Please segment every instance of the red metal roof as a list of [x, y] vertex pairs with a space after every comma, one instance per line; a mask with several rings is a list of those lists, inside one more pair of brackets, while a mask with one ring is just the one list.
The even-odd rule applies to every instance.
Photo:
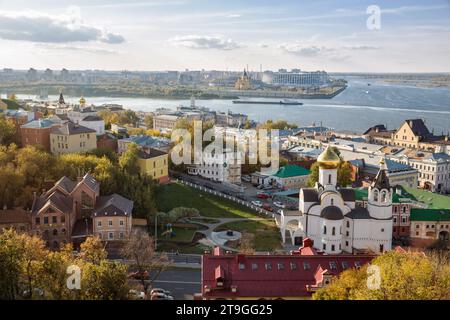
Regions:
[[[356, 267], [370, 262], [376, 255], [352, 255], [348, 254], [332, 255], [320, 254], [302, 247], [299, 251], [307, 251], [307, 254], [275, 255], [239, 255], [228, 253], [219, 255], [209, 254], [203, 254], [202, 293], [205, 298], [226, 297], [301, 297], [310, 295], [306, 287], [316, 285], [324, 273], [327, 274], [336, 275], [348, 268]], [[216, 284], [219, 269], [222, 276], [223, 286], [217, 289]], [[232, 292], [231, 286], [236, 286], [236, 292]]]

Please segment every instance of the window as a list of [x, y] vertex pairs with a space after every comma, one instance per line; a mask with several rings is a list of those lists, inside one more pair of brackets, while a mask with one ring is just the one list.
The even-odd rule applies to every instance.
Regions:
[[55, 228], [52, 232], [53, 236], [57, 236], [58, 234], [57, 228], [56, 230]]
[[57, 223], [57, 216], [52, 216], [52, 223], [55, 224]]
[[119, 223], [120, 226], [124, 226], [124, 221], [122, 220], [120, 220]]
[[97, 226], [100, 227], [102, 226], [102, 221], [100, 220], [97, 221]]
[[252, 263], [252, 269], [253, 271], [258, 270], [258, 265], [256, 263]]
[[326, 244], [323, 244], [323, 250], [326, 250]]
[[355, 261], [354, 264], [357, 269], [359, 269], [361, 267], [361, 263], [359, 261]]
[[120, 239], [124, 239], [124, 234], [125, 233], [121, 232], [120, 231], [119, 236]]
[[331, 251], [335, 251], [335, 245], [331, 245]]
[[310, 264], [308, 263], [310, 262], [303, 262], [303, 266], [304, 270], [310, 270], [311, 268]]
[[337, 268], [337, 263], [334, 261], [332, 261], [328, 264], [330, 265], [330, 269], [332, 270], [336, 270]]
[[278, 263], [278, 270], [284, 270], [285, 268], [283, 263]]
[[349, 242], [347, 241], [346, 240], [345, 244], [348, 248], [349, 245]]
[[265, 269], [268, 271], [272, 270], [272, 265], [269, 263], [265, 263]]
[[291, 262], [290, 265], [291, 270], [296, 270], [297, 268], [297, 264], [293, 262]]
[[334, 236], [336, 232], [335, 233], [336, 230], [334, 226], [332, 229], [332, 235]]
[[346, 226], [348, 229], [350, 227], [350, 223], [351, 222], [347, 221]]
[[331, 175], [332, 174], [328, 175], [328, 183], [331, 184]]
[[36, 225], [40, 225], [40, 218], [38, 217], [36, 218], [35, 219], [35, 223]]
[[63, 223], [65, 223], [65, 215], [62, 215], [60, 218], [60, 222]]
[[49, 223], [48, 220], [49, 222], [48, 217], [44, 217], [44, 224], [48, 224]]
[[109, 232], [109, 239], [114, 239], [114, 235], [113, 232]]
[[239, 263], [239, 270], [244, 270], [245, 268], [245, 264], [243, 263]]
[[323, 234], [326, 234], [327, 233], [327, 229], [325, 225], [323, 228]]
[[112, 220], [108, 220], [108, 226], [111, 226], [109, 227], [113, 226], [113, 221]]

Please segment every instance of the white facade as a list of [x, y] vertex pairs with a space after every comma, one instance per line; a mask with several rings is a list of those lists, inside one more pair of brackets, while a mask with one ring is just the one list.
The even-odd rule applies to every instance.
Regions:
[[241, 182], [241, 165], [240, 160], [236, 159], [235, 153], [229, 152], [225, 152], [221, 154], [212, 154], [204, 152], [203, 155], [202, 163], [193, 165], [188, 168], [188, 174], [201, 176], [201, 177], [215, 181], [236, 184]]
[[392, 249], [392, 193], [386, 173], [386, 169], [383, 164], [377, 176], [369, 189], [369, 196], [367, 208], [355, 207], [355, 195], [353, 189], [338, 188], [336, 184], [337, 178], [337, 169], [333, 168], [320, 166], [319, 173], [319, 181], [314, 188], [300, 188], [299, 203], [299, 211], [282, 212], [280, 226], [283, 242], [287, 241], [287, 236], [292, 241], [292, 245], [298, 244], [306, 237], [313, 239], [315, 248], [329, 254], [338, 254], [343, 252], [354, 253], [361, 251], [369, 251], [377, 253]]

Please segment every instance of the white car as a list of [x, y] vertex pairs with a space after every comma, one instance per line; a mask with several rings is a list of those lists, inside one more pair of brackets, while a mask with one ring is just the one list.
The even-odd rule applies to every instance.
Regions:
[[151, 300], [173, 300], [175, 299], [171, 296], [161, 293], [156, 293], [151, 295]]
[[272, 203], [274, 204], [274, 205], [279, 208], [285, 208], [285, 204], [281, 203], [283, 202], [276, 201]]
[[256, 201], [251, 201], [251, 204], [258, 207], [262, 207], [262, 202], [260, 201], [254, 200]]
[[129, 290], [129, 295], [133, 298], [139, 300], [144, 300], [145, 298], [145, 293], [141, 291], [139, 291], [132, 289], [133, 290]]
[[150, 293], [151, 295], [159, 293], [167, 295], [170, 295], [170, 291], [165, 290], [161, 288], [156, 288], [152, 289]]

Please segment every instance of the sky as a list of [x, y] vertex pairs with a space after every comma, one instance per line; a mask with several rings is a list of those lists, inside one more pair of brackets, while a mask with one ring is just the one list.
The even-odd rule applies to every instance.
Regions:
[[0, 68], [29, 69], [87, 69], [144, 71], [165, 70], [241, 70], [247, 66], [254, 71], [298, 68], [306, 71], [323, 70], [331, 72], [450, 72], [450, 0], [386, 0], [359, 1], [339, 0], [292, 1], [200, 0], [129, 0], [125, 1], [107, 0], [19, 0], [9, 1], [0, 0]]

